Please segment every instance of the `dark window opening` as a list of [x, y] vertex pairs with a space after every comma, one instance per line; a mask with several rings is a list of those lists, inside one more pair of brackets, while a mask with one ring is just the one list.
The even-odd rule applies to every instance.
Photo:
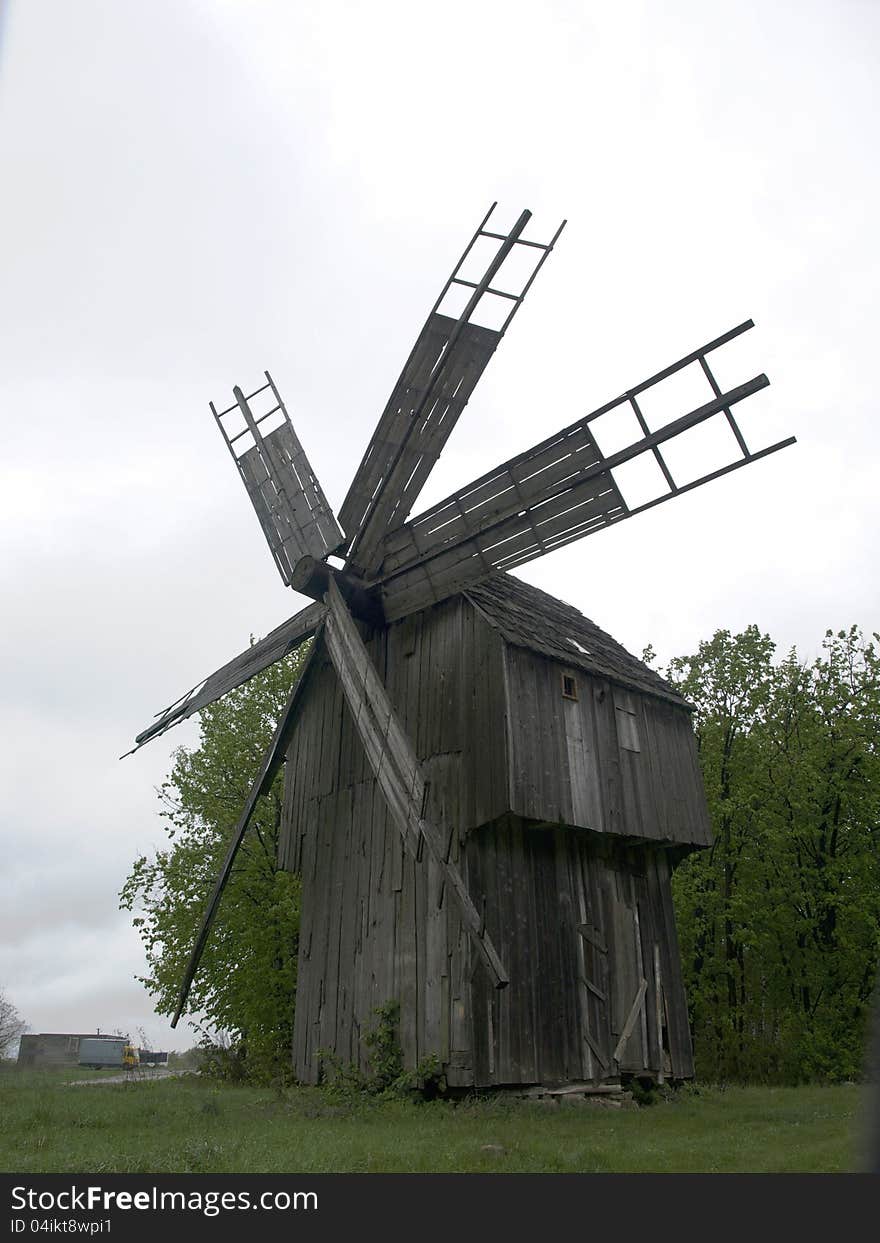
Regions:
[[577, 685], [576, 680], [574, 676], [562, 674], [562, 693], [564, 697], [574, 700], [578, 700]]

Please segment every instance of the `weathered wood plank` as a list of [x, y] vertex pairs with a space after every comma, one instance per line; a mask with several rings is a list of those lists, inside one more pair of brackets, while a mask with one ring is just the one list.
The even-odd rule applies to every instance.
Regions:
[[[521, 502], [514, 482], [500, 500], [494, 495], [490, 504], [499, 506], [498, 516], [487, 517], [485, 526], [476, 521], [473, 530], [469, 529], [469, 514], [459, 494], [441, 503], [441, 510], [452, 505], [459, 520], [455, 525], [460, 534], [452, 539], [445, 539], [450, 523], [445, 523], [423, 538], [432, 545], [419, 551], [413, 541], [391, 573], [382, 577], [383, 606], [389, 619], [437, 600], [490, 573], [493, 568], [510, 569], [631, 515], [610, 473], [614, 468], [684, 432], [766, 386], [770, 382], [762, 374], [673, 421], [622, 450], [578, 470], [576, 474], [542, 489], [533, 501]], [[540, 458], [547, 441], [513, 460], [517, 464], [537, 453]], [[598, 412], [593, 412], [577, 424], [585, 431], [585, 426]], [[499, 471], [510, 470], [512, 463], [506, 463]]]
[[154, 723], [137, 735], [135, 749], [228, 693], [292, 651], [315, 633], [326, 612], [324, 604], [313, 603], [275, 629], [270, 634], [241, 653], [160, 713]]
[[327, 646], [343, 687], [356, 725], [393, 818], [415, 857], [421, 837], [444, 871], [448, 890], [459, 906], [462, 919], [497, 987], [506, 986], [508, 977], [495, 948], [487, 934], [460, 873], [445, 858], [446, 836], [426, 813], [426, 791], [420, 765], [335, 585], [332, 580], [327, 597], [328, 615], [324, 623]]
[[[351, 539], [361, 533], [354, 550], [360, 564], [369, 565], [371, 552], [384, 534], [393, 516], [404, 521], [500, 338], [500, 333], [471, 324], [463, 324], [455, 341], [450, 342], [458, 321], [435, 311], [429, 315], [389, 399], [340, 510], [340, 522]], [[401, 497], [405, 497], [406, 508], [401, 510]], [[433, 433], [426, 436], [433, 420]]]
[[625, 1047], [631, 1035], [637, 1020], [643, 1009], [645, 995], [647, 988], [647, 982], [644, 977], [640, 981], [639, 986], [623, 1027], [620, 1037], [614, 1051], [613, 1057], [616, 1061], [620, 1061]]

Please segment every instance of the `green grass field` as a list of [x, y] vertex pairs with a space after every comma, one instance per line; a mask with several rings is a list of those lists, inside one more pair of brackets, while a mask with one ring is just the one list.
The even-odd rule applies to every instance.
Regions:
[[70, 1086], [69, 1079], [85, 1077], [80, 1073], [4, 1071], [0, 1072], [0, 1168], [4, 1172], [152, 1173], [427, 1172], [835, 1172], [857, 1170], [863, 1089], [855, 1085], [789, 1088], [737, 1087], [678, 1092], [673, 1099], [638, 1109], [614, 1109], [582, 1104], [550, 1104], [503, 1098], [447, 1102], [374, 1101], [342, 1102], [317, 1089], [293, 1089], [281, 1094], [255, 1088], [220, 1085], [196, 1077], [98, 1086]]

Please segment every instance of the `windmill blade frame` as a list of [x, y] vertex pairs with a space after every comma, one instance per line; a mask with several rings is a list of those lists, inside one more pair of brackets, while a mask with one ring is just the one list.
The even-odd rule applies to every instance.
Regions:
[[[305, 556], [321, 558], [334, 552], [344, 544], [345, 538], [296, 434], [284, 403], [270, 374], [265, 371], [266, 383], [246, 396], [238, 385], [233, 388], [235, 403], [220, 412], [211, 401], [210, 408], [246, 488], [284, 585], [290, 586], [296, 566]], [[250, 405], [253, 399], [270, 389], [276, 404], [256, 416]], [[223, 420], [234, 414], [241, 417], [245, 426], [230, 435]], [[263, 428], [274, 418], [275, 426]]]
[[[723, 393], [708, 365], [707, 355], [754, 326], [749, 319], [567, 427], [467, 485], [399, 529], [385, 536], [380, 585], [385, 616], [390, 621], [438, 601], [495, 571], [511, 569], [632, 516], [794, 443], [793, 437], [756, 452], [750, 452], [731, 408], [770, 384], [763, 373]], [[743, 457], [682, 486], [676, 484], [660, 446], [720, 413], [727, 419]], [[638, 402], [638, 395], [695, 362], [701, 365], [714, 395], [711, 400], [651, 433]], [[654, 455], [670, 491], [634, 508], [627, 504], [612, 473], [617, 467], [645, 453]], [[600, 450], [589, 424], [625, 404], [632, 408], [643, 436], [607, 458]]]
[[253, 644], [202, 681], [158, 714], [155, 722], [136, 735], [134, 751], [243, 684], [277, 661], [290, 654], [316, 633], [326, 613], [325, 605], [319, 603], [312, 603], [276, 628], [261, 640]]
[[[349, 539], [348, 558], [356, 572], [367, 574], [376, 571], [383, 535], [406, 520], [473, 390], [564, 227], [564, 220], [548, 244], [533, 242], [520, 236], [532, 215], [524, 210], [508, 233], [497, 233], [485, 227], [496, 206], [494, 202], [469, 242], [438, 297], [398, 379], [340, 509], [340, 521]], [[534, 268], [518, 292], [499, 289], [491, 284], [515, 246], [530, 247], [539, 253]], [[459, 274], [480, 239], [490, 239], [499, 245], [478, 281], [467, 280]], [[503, 299], [512, 304], [498, 330], [482, 326], [471, 320], [484, 297]], [[471, 291], [463, 311], [454, 319], [439, 309], [454, 286]]]

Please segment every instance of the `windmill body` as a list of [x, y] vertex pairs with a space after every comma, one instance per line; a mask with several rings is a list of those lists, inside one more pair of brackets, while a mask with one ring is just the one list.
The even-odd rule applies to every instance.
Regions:
[[[281, 863], [302, 875], [303, 895], [293, 1058], [298, 1079], [316, 1082], [324, 1049], [355, 1063], [365, 1055], [359, 1036], [374, 1022], [373, 1009], [393, 997], [401, 1006], [401, 1044], [409, 1066], [435, 1053], [451, 1085], [476, 1086], [615, 1080], [623, 1070], [686, 1078], [693, 1069], [668, 880], [671, 868], [683, 852], [709, 843], [709, 830], [688, 708], [665, 684], [576, 611], [507, 575], [498, 575], [459, 595], [377, 630], [364, 627], [366, 647], [424, 767], [432, 815], [451, 830], [450, 857], [465, 876], [511, 982], [500, 991], [476, 961], [456, 906], [445, 899], [443, 873], [432, 857], [410, 858], [381, 794], [328, 655], [312, 662], [288, 753]], [[615, 1057], [630, 1011], [639, 997], [639, 1019]]]
[[[318, 1081], [323, 1052], [358, 1063], [375, 1008], [393, 999], [400, 1004], [400, 1038], [407, 1066], [436, 1055], [451, 1085], [466, 1086], [617, 1082], [626, 1073], [686, 1079], [694, 1070], [668, 878], [681, 856], [711, 841], [688, 706], [671, 687], [575, 609], [517, 580], [507, 571], [786, 446], [791, 439], [751, 453], [735, 421], [733, 407], [769, 382], [761, 375], [723, 393], [709, 365], [710, 354], [753, 325], [742, 324], [411, 519], [416, 499], [474, 387], [554, 244], [525, 240], [526, 211], [506, 234], [488, 229], [489, 210], [437, 300], [395, 387], [336, 520], [303, 452], [273, 380], [215, 413], [285, 583], [315, 601], [168, 708], [137, 740], [141, 746], [314, 636], [311, 653], [281, 719], [231, 841], [182, 984], [177, 1022], [254, 804], [285, 763], [285, 800], [279, 862], [303, 878], [293, 1064], [301, 1081]], [[727, 467], [679, 485], [662, 455], [666, 442], [711, 418], [727, 420], [738, 450]], [[659, 429], [647, 425], [639, 395], [688, 366], [703, 372], [707, 400]], [[642, 506], [629, 507], [613, 472], [642, 453], [655, 457], [668, 489]], [[601, 451], [600, 419], [623, 405], [633, 412], [641, 433], [631, 445], [608, 456]], [[504, 285], [505, 262], [519, 248], [533, 256], [532, 271], [513, 291]], [[472, 271], [477, 246], [490, 247], [484, 268]], [[488, 327], [486, 306], [504, 309]]]

